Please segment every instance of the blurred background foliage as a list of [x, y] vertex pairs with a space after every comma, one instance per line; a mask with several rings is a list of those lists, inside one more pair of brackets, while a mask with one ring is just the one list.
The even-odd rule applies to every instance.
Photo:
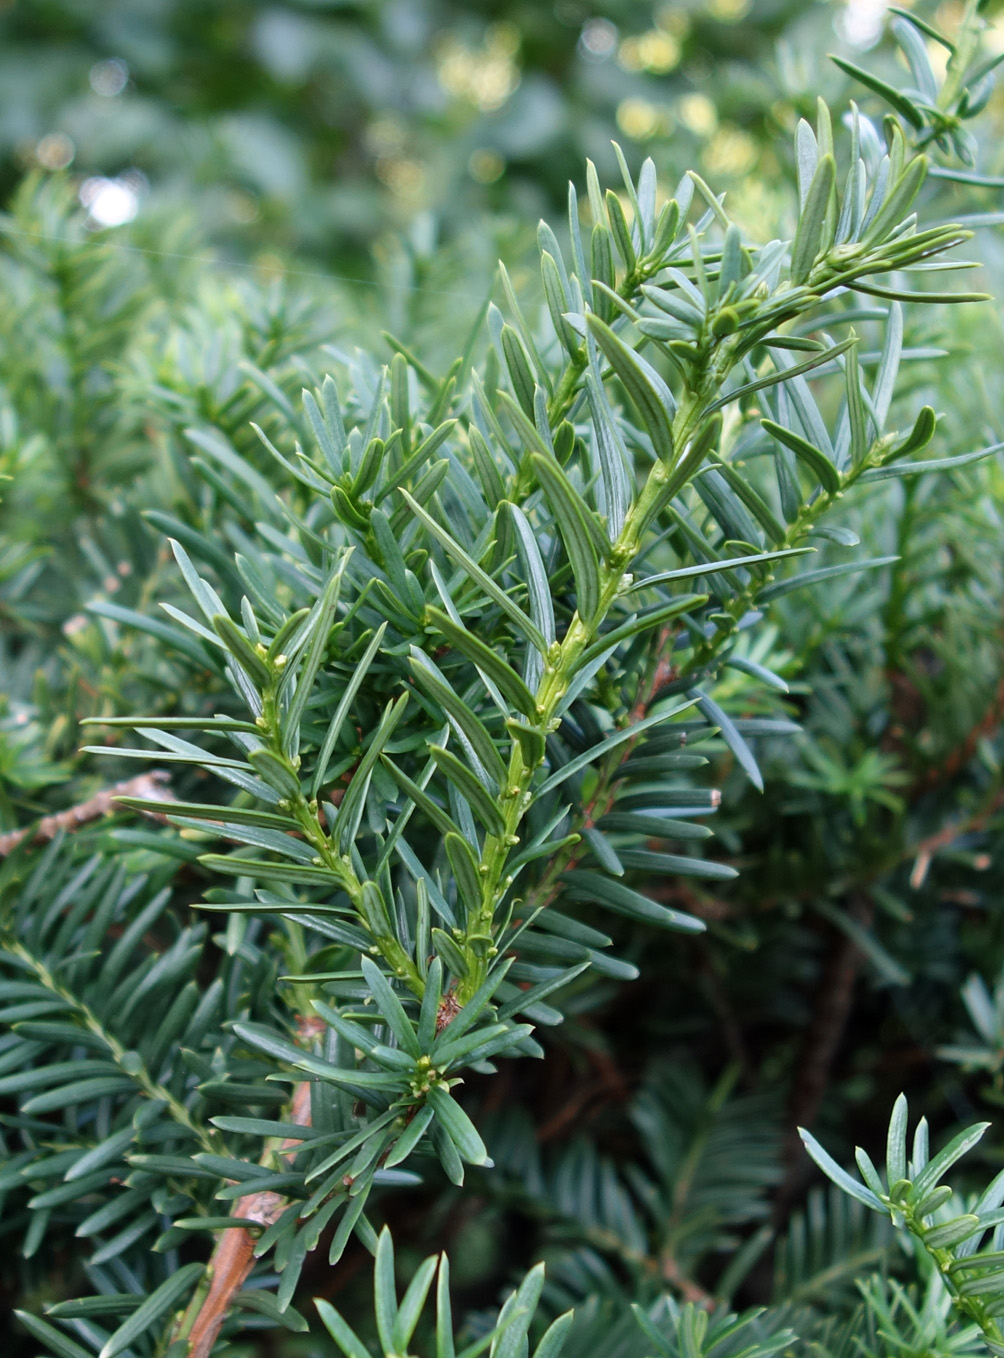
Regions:
[[776, 215], [761, 199], [779, 173], [776, 136], [846, 81], [821, 58], [835, 42], [845, 50], [870, 46], [879, 35], [883, 5], [861, 0], [845, 5], [809, 0], [682, 0], [654, 5], [643, 0], [591, 5], [580, 0], [456, 3], [449, 0], [306, 0], [285, 4], [206, 0], [116, 0], [98, 6], [73, 0], [13, 1], [0, 12], [0, 186], [8, 194], [27, 169], [71, 170], [96, 221], [119, 221], [143, 201], [145, 212], [194, 214], [209, 239], [241, 258], [295, 251], [298, 259], [363, 270], [374, 234], [385, 228], [453, 234], [471, 212], [502, 211], [527, 222], [563, 204], [567, 183], [590, 155], [603, 173], [615, 169], [609, 139], [651, 152], [667, 177], [695, 164], [740, 197], [745, 217], [768, 222]]
[[[252, 4], [229, 0], [15, 0], [0, 10], [0, 475], [0, 820], [0, 834], [83, 800], [105, 784], [104, 772], [78, 753], [82, 717], [134, 710], [171, 712], [192, 681], [187, 664], [115, 614], [181, 596], [164, 534], [214, 533], [218, 583], [252, 526], [187, 431], [219, 430], [262, 475], [273, 475], [249, 423], [271, 430], [290, 419], [301, 387], [388, 328], [440, 374], [467, 339], [484, 356], [482, 316], [502, 253], [529, 308], [542, 306], [531, 266], [532, 227], [541, 213], [556, 221], [588, 155], [609, 183], [616, 137], [633, 165], [649, 153], [666, 183], [697, 166], [758, 240], [793, 221], [792, 129], [820, 93], [841, 102], [850, 82], [824, 55], [834, 49], [878, 71], [896, 62], [875, 0], [695, 0], [691, 3], [452, 3], [442, 0]], [[615, 1336], [627, 1298], [650, 1305], [666, 1285], [813, 1308], [832, 1303], [840, 1259], [895, 1262], [877, 1228], [805, 1194], [811, 1167], [793, 1154], [789, 1129], [821, 1117], [831, 1146], [880, 1134], [892, 1093], [906, 1085], [938, 1126], [1002, 1100], [1001, 897], [1004, 879], [1002, 470], [996, 458], [963, 473], [905, 482], [844, 509], [845, 538], [898, 564], [787, 599], [753, 657], [788, 678], [791, 694], [748, 705], [748, 687], [720, 685], [718, 700], [746, 719], [795, 718], [804, 734], [762, 738], [767, 795], [752, 794], [719, 749], [711, 770], [724, 795], [715, 832], [740, 877], [698, 889], [667, 879], [663, 896], [709, 921], [708, 942], [662, 950], [625, 922], [617, 945], [645, 962], [641, 981], [627, 987], [594, 977], [549, 1043], [545, 1069], [510, 1064], [485, 1095], [488, 1144], [499, 1168], [464, 1191], [423, 1188], [392, 1206], [402, 1267], [446, 1243], [467, 1306], [489, 1306], [515, 1270], [544, 1253], [552, 1309], [586, 1299], [577, 1352], [631, 1353]], [[1004, 349], [999, 309], [987, 306], [907, 316], [908, 404], [946, 411], [936, 455], [962, 453], [1004, 437], [999, 385]], [[974, 219], [977, 285], [1004, 296], [997, 188], [936, 184], [945, 217]], [[6, 1294], [29, 1306], [61, 1294], [59, 1259], [5, 1264]], [[361, 1251], [330, 1279], [319, 1262], [304, 1287], [368, 1309], [368, 1269]], [[981, 171], [1004, 171], [1004, 100], [995, 93], [980, 148]], [[756, 1241], [745, 1278], [724, 1278], [741, 1242]], [[177, 882], [182, 905], [206, 885], [184, 864]], [[960, 7], [949, 0], [922, 12], [950, 28]], [[992, 51], [1004, 48], [1004, 22], [990, 6]]]

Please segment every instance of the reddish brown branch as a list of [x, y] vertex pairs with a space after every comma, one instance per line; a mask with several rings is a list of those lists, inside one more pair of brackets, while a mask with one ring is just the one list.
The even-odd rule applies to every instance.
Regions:
[[665, 1257], [660, 1260], [661, 1279], [675, 1289], [685, 1302], [691, 1303], [706, 1311], [714, 1311], [716, 1304], [716, 1299], [693, 1280], [684, 1275], [677, 1261], [671, 1257]]
[[587, 1116], [592, 1117], [599, 1107], [613, 1103], [624, 1105], [630, 1097], [631, 1088], [628, 1080], [610, 1056], [600, 1049], [586, 1049], [585, 1056], [596, 1073], [592, 1080], [578, 1081], [576, 1089], [565, 1098], [559, 1108], [539, 1126], [535, 1134], [538, 1143], [544, 1144], [565, 1134], [570, 1128], [582, 1125]]
[[[856, 942], [831, 925], [827, 933], [831, 948], [816, 987], [816, 1003], [798, 1058], [786, 1119], [789, 1132], [785, 1149], [785, 1176], [778, 1193], [776, 1208], [781, 1215], [796, 1190], [804, 1162], [797, 1130], [799, 1126], [809, 1127], [814, 1123], [825, 1093], [841, 1039], [852, 1011], [854, 989], [862, 957]], [[862, 930], [870, 927], [875, 912], [871, 901], [862, 895], [847, 910]]]
[[[160, 770], [153, 770], [99, 792], [85, 802], [45, 817], [32, 826], [10, 831], [0, 835], [0, 857], [8, 855], [22, 843], [37, 844], [51, 840], [62, 830], [73, 832], [83, 825], [117, 810], [114, 799], [126, 796], [151, 800], [172, 801], [168, 774]], [[154, 812], [146, 812], [151, 818], [162, 821], [167, 819]]]
[[913, 857], [914, 863], [909, 880], [912, 888], [919, 889], [925, 881], [932, 859], [938, 851], [949, 846], [963, 836], [983, 829], [992, 815], [1004, 805], [1004, 788], [985, 805], [971, 815], [960, 821], [950, 823], [940, 831], [922, 840], [911, 848], [904, 857]]
[[949, 780], [961, 771], [974, 755], [980, 740], [994, 732], [1004, 719], [1004, 677], [1002, 677], [985, 712], [969, 731], [959, 745], [952, 749], [944, 760], [928, 769], [918, 781], [913, 790], [915, 794], [926, 792]]
[[[223, 1229], [218, 1238], [209, 1267], [210, 1286], [200, 1305], [187, 1337], [189, 1358], [208, 1358], [230, 1309], [254, 1266], [254, 1248], [257, 1233], [249, 1225]], [[265, 1191], [246, 1195], [236, 1202], [234, 1215], [254, 1223], [263, 1230], [275, 1223], [288, 1205], [288, 1200], [277, 1193]], [[310, 1128], [310, 1082], [303, 1082], [295, 1087], [288, 1120], [305, 1128]], [[288, 1137], [279, 1144], [278, 1151], [284, 1160], [290, 1161], [301, 1144], [298, 1138]], [[300, 1040], [310, 1037], [324, 1026], [316, 1019], [301, 1019], [299, 1025]]]
[[452, 989], [444, 995], [440, 1001], [437, 1011], [435, 1030], [437, 1036], [441, 1034], [461, 1011], [461, 1007]]

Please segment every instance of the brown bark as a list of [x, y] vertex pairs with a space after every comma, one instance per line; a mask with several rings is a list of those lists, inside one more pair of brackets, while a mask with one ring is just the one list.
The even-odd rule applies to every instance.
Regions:
[[[777, 1215], [782, 1216], [795, 1193], [805, 1163], [797, 1130], [799, 1126], [809, 1127], [814, 1123], [827, 1088], [839, 1046], [853, 1007], [854, 989], [862, 957], [856, 943], [833, 926], [828, 929], [831, 947], [818, 982], [815, 1007], [801, 1047], [789, 1101], [786, 1123], [789, 1129], [785, 1149], [785, 1177], [779, 1189], [775, 1206]], [[875, 910], [867, 897], [859, 897], [847, 910], [863, 928], [869, 927]]]
[[[158, 770], [154, 770], [103, 790], [83, 803], [43, 818], [34, 825], [0, 834], [0, 857], [8, 855], [22, 843], [37, 844], [53, 839], [61, 830], [72, 832], [87, 823], [117, 810], [114, 799], [127, 796], [152, 800], [172, 801], [168, 773]], [[165, 819], [149, 811], [151, 817], [158, 820]]]
[[[257, 1234], [249, 1225], [224, 1229], [218, 1238], [209, 1267], [210, 1285], [187, 1336], [189, 1358], [208, 1358], [232, 1305], [254, 1266], [254, 1247]], [[246, 1195], [237, 1201], [233, 1215], [255, 1222], [262, 1230], [275, 1223], [288, 1205], [288, 1200], [277, 1193], [266, 1191]], [[306, 1128], [310, 1127], [310, 1082], [303, 1082], [295, 1087], [288, 1120]], [[283, 1158], [289, 1160], [301, 1144], [296, 1137], [284, 1139], [278, 1149]], [[301, 1020], [300, 1032], [301, 1038], [316, 1030], [319, 1020]]]

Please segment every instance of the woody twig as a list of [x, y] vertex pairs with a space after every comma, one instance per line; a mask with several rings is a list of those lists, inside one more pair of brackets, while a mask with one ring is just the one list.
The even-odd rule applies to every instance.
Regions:
[[[254, 1247], [259, 1232], [274, 1224], [289, 1204], [289, 1200], [276, 1192], [262, 1191], [248, 1194], [236, 1201], [234, 1214], [250, 1224], [226, 1228], [219, 1235], [207, 1273], [208, 1290], [199, 1293], [193, 1300], [194, 1318], [190, 1313], [182, 1320], [179, 1337], [187, 1337], [189, 1358], [208, 1358], [235, 1299], [252, 1271], [255, 1262]], [[310, 1103], [311, 1083], [305, 1080], [295, 1087], [287, 1120], [307, 1129], [311, 1126]], [[297, 1137], [288, 1137], [265, 1154], [268, 1159], [277, 1151], [283, 1161], [290, 1162], [302, 1143]], [[322, 1026], [317, 1019], [301, 1019], [298, 1028], [298, 1040], [305, 1046]]]
[[[116, 798], [126, 796], [148, 800], [167, 801], [172, 800], [168, 774], [160, 770], [153, 770], [103, 790], [84, 802], [57, 813], [44, 817], [33, 825], [10, 831], [0, 835], [0, 857], [7, 856], [23, 843], [38, 844], [51, 840], [61, 831], [71, 832], [118, 809], [115, 804]], [[144, 812], [152, 818], [163, 822], [167, 819], [154, 812]]]

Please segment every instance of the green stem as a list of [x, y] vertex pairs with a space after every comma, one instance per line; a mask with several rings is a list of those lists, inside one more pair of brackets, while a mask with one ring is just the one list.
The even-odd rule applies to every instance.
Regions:
[[198, 1139], [204, 1150], [219, 1154], [221, 1147], [216, 1137], [193, 1119], [185, 1105], [168, 1089], [152, 1078], [136, 1052], [126, 1049], [106, 1028], [100, 1019], [88, 1005], [58, 983], [45, 965], [14, 939], [6, 939], [3, 944], [7, 951], [19, 957], [45, 987], [58, 997], [82, 1020], [84, 1027], [104, 1043], [112, 1059], [126, 1075], [133, 1079], [147, 1097], [165, 1104], [172, 1118]]
[[[642, 490], [628, 514], [622, 530], [600, 572], [600, 599], [593, 617], [584, 620], [576, 611], [562, 640], [551, 649], [536, 696], [537, 728], [544, 736], [558, 727], [560, 705], [575, 675], [583, 653], [594, 640], [622, 588], [624, 572], [639, 551], [641, 533], [659, 506], [672, 471], [659, 461], [651, 469]], [[536, 768], [525, 763], [521, 745], [513, 740], [506, 787], [502, 791], [503, 834], [487, 836], [479, 868], [483, 883], [480, 907], [469, 922], [461, 945], [468, 969], [456, 992], [459, 1003], [466, 1003], [484, 981], [492, 958], [496, 955], [494, 936], [495, 913], [511, 883], [504, 873], [511, 850], [519, 843], [518, 828], [533, 799], [528, 787]], [[673, 426], [674, 446], [682, 452], [694, 431], [704, 405], [703, 393], [687, 393], [679, 405]]]
[[[956, 1260], [950, 1248], [935, 1248], [925, 1245], [925, 1249], [936, 1264], [943, 1283], [951, 1295], [955, 1306], [971, 1318], [987, 1338], [997, 1346], [1004, 1342], [1004, 1334], [996, 1317], [989, 1315], [987, 1302], [978, 1295], [970, 1296], [960, 1296], [960, 1284], [969, 1277], [979, 1277], [983, 1271], [977, 1268], [963, 1273], [953, 1273], [950, 1267]], [[900, 1203], [884, 1198], [886, 1205], [894, 1212], [900, 1215], [908, 1231], [924, 1244], [924, 1238], [927, 1229], [913, 1211]]]
[[[563, 371], [547, 407], [549, 423], [553, 431], [568, 411], [578, 391], [580, 380], [587, 366], [586, 350], [583, 345], [577, 356], [570, 358]], [[658, 260], [646, 259], [638, 262], [634, 269], [623, 278], [616, 291], [624, 301], [631, 303], [638, 300], [638, 291], [641, 285], [657, 275], [667, 263], [663, 258]]]
[[[603, 817], [613, 804], [617, 774], [636, 747], [636, 739], [629, 739], [598, 763], [596, 785], [587, 805], [578, 810], [573, 827], [587, 828]], [[551, 858], [524, 905], [528, 912], [549, 904], [556, 893], [561, 875], [576, 863], [581, 836], [576, 832], [572, 843], [568, 843]], [[647, 713], [659, 687], [658, 675], [665, 638], [658, 634], [653, 637], [650, 658], [638, 686], [635, 705], [616, 724], [620, 731], [632, 724], [636, 717]]]
[[389, 919], [386, 930], [374, 930], [362, 909], [364, 885], [354, 870], [348, 856], [339, 855], [333, 843], [320, 827], [316, 813], [301, 793], [290, 806], [306, 839], [315, 850], [318, 858], [331, 872], [348, 895], [359, 915], [360, 922], [373, 939], [370, 951], [383, 956], [396, 976], [421, 1000], [426, 986], [415, 963], [392, 932]]
[[[313, 848], [318, 864], [328, 869], [338, 884], [348, 895], [359, 916], [359, 921], [373, 939], [370, 951], [383, 956], [395, 974], [420, 1000], [424, 993], [424, 981], [414, 961], [406, 952], [394, 934], [389, 919], [385, 929], [374, 928], [372, 921], [363, 909], [364, 884], [357, 875], [348, 856], [339, 854], [333, 840], [320, 825], [316, 803], [311, 804], [301, 791], [288, 800], [288, 808], [296, 820], [305, 840]], [[283, 746], [279, 709], [278, 678], [262, 692], [262, 712], [258, 724], [267, 747], [273, 755], [284, 763], [293, 778], [298, 778], [298, 761], [291, 761]], [[291, 946], [296, 948], [296, 939], [291, 939]]]

